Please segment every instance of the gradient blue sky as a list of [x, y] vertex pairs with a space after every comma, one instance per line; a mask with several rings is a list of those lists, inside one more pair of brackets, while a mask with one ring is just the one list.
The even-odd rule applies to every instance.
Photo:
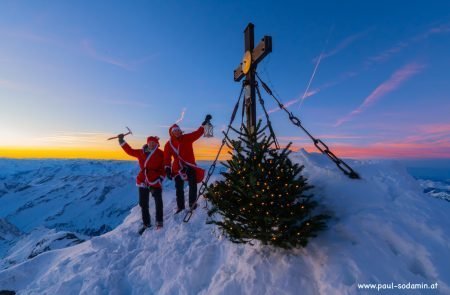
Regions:
[[[233, 80], [233, 71], [243, 56], [243, 31], [248, 22], [254, 22], [257, 40], [265, 34], [273, 36], [273, 52], [258, 68], [259, 73], [300, 118], [308, 129], [337, 150], [338, 154], [351, 157], [450, 157], [450, 1], [329, 1], [170, 1], [0, 1], [0, 150], [19, 148], [83, 147], [101, 149], [118, 148], [115, 143], [105, 142], [104, 138], [122, 131], [128, 125], [135, 133], [134, 139], [137, 145], [148, 135], [159, 135], [163, 143], [167, 138], [167, 127], [176, 121], [185, 109], [185, 115], [181, 125], [186, 131], [197, 127], [207, 113], [212, 113], [217, 132], [226, 125], [240, 88]], [[291, 125], [283, 112], [276, 111], [276, 105], [266, 96], [266, 105], [271, 111], [275, 130], [284, 144], [292, 139], [295, 147], [311, 148], [309, 141], [300, 130]], [[202, 139], [199, 145], [216, 147], [219, 139], [212, 140]]]

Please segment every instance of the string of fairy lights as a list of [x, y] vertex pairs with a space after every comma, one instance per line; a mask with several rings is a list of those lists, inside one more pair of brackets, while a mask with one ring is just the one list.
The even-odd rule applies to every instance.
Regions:
[[[244, 204], [238, 207], [238, 213], [244, 213], [247, 211], [255, 211], [259, 214], [263, 214], [264, 218], [269, 218], [269, 221], [275, 220], [273, 228], [274, 232], [271, 233], [271, 238], [274, 242], [279, 238], [276, 234], [282, 226], [285, 230], [289, 227], [286, 224], [282, 225], [282, 219], [277, 212], [267, 210], [274, 208], [270, 206], [275, 204], [275, 199], [281, 200], [285, 197], [297, 195], [290, 190], [297, 190], [301, 187], [299, 183], [286, 182], [299, 173], [301, 169], [298, 165], [294, 165], [295, 169], [291, 168], [287, 169], [276, 167], [280, 165], [274, 163], [271, 158], [266, 162], [261, 162], [256, 165], [260, 171], [262, 176], [266, 174], [266, 181], [260, 181], [252, 182], [245, 178], [250, 174], [246, 173], [249, 169], [244, 165], [248, 164], [243, 159], [239, 159], [236, 163], [237, 165], [230, 164], [231, 171], [226, 174], [230, 175], [233, 173], [233, 169], [237, 169], [235, 174], [240, 177], [240, 183], [245, 183], [244, 188], [248, 191], [253, 191], [260, 192], [244, 198], [239, 197], [234, 199], [239, 203], [246, 203], [249, 200], [247, 208]], [[301, 211], [305, 211], [306, 207], [303, 203], [298, 204], [299, 206], [291, 200], [286, 200], [280, 203], [280, 208], [293, 207], [289, 212], [291, 216], [296, 214], [296, 207], [300, 207]], [[236, 192], [236, 188], [230, 180], [225, 181], [227, 189], [225, 193], [231, 197]], [[302, 225], [310, 226], [310, 222], [306, 221], [300, 225], [294, 234], [300, 236], [307, 231]], [[272, 171], [277, 168], [285, 177], [279, 176], [272, 178]], [[253, 200], [261, 198], [268, 198], [269, 196], [272, 200], [257, 202], [257, 207]], [[285, 194], [276, 186], [284, 185]], [[304, 178], [300, 177], [297, 181], [305, 184]], [[233, 232], [233, 227], [230, 222], [228, 229]], [[280, 184], [281, 179], [285, 178], [284, 184]], [[231, 214], [230, 217], [238, 217], [237, 214]], [[268, 171], [262, 167], [269, 165]], [[251, 226], [247, 227], [252, 235]], [[217, 197], [219, 192], [215, 191], [214, 193]], [[257, 157], [253, 157], [253, 160], [258, 160]], [[256, 220], [254, 225], [258, 226]], [[216, 182], [213, 186], [217, 186]], [[242, 167], [240, 170], [238, 167]], [[269, 194], [266, 192], [272, 192]]]

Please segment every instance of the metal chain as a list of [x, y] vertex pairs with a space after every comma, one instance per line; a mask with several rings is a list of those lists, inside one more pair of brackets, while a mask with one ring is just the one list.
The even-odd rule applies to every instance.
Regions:
[[[206, 178], [202, 183], [199, 189], [196, 200], [195, 200], [194, 204], [196, 204], [198, 200], [205, 192], [207, 188], [210, 177], [211, 177], [215, 170], [219, 156], [226, 142], [227, 137], [228, 139], [228, 134], [231, 128], [237, 113], [244, 88], [244, 84], [242, 86], [237, 103], [236, 103], [229, 123], [226, 132], [223, 132], [224, 136], [223, 140], [222, 138], [222, 143], [215, 158], [215, 159], [210, 167], [209, 166], [208, 172]], [[190, 218], [192, 217], [193, 211], [189, 210], [186, 214], [183, 220], [185, 222], [189, 222]], [[207, 200], [205, 200], [205, 204], [204, 208], [208, 208], [207, 204]]]
[[302, 125], [301, 120], [297, 117], [291, 112], [287, 110], [285, 106], [279, 101], [265, 82], [259, 77], [258, 73], [255, 72], [256, 76], [262, 85], [262, 86], [269, 95], [273, 97], [278, 104], [279, 108], [285, 111], [288, 115], [291, 122], [295, 125], [303, 130], [313, 142], [317, 149], [330, 158], [344, 174], [353, 179], [359, 179], [360, 177], [351, 167], [342, 160], [336, 156], [322, 140], [316, 138], [307, 131]]
[[264, 104], [264, 100], [262, 98], [259, 87], [259, 86], [256, 80], [255, 83], [256, 89], [259, 99], [259, 101], [265, 114], [268, 127], [272, 137], [273, 137], [276, 149], [280, 149], [280, 147], [274, 131], [271, 123], [270, 118]]

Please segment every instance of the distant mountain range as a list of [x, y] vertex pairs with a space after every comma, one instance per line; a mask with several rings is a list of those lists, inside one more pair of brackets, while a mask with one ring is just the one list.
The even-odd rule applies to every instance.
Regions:
[[[89, 237], [100, 235], [111, 230], [121, 223], [128, 214], [131, 208], [137, 204], [137, 191], [134, 178], [138, 168], [136, 162], [120, 161], [60, 160], [24, 160], [0, 159], [0, 227], [0, 258], [7, 256], [0, 266], [1, 268], [51, 249], [60, 248], [80, 242]], [[27, 243], [27, 250], [17, 257], [9, 254]]]
[[[4, 258], [0, 264], [0, 269], [5, 268], [49, 250], [67, 247], [107, 232], [121, 224], [130, 211], [137, 203], [137, 189], [135, 185], [135, 176], [139, 168], [135, 162], [129, 161], [64, 160], [26, 160], [0, 159], [0, 229], [0, 258]], [[426, 179], [418, 179], [419, 183], [426, 193], [430, 196], [450, 201], [450, 181], [441, 181]], [[165, 183], [166, 188], [173, 189], [173, 183]], [[424, 175], [422, 170], [415, 168], [415, 172]], [[223, 168], [218, 166], [216, 173]], [[310, 155], [311, 159], [319, 156]], [[210, 162], [203, 162], [204, 167]], [[330, 165], [325, 161], [322, 165]]]
[[91, 236], [105, 233], [120, 224], [129, 211], [137, 202], [137, 196], [134, 178], [138, 168], [136, 163], [124, 161], [55, 160], [18, 160], [0, 159], [0, 216], [24, 232], [30, 232], [35, 228], [41, 226], [58, 230], [72, 231]]
[[[137, 163], [116, 161], [24, 161], [0, 160], [0, 218], [0, 242], [8, 250], [0, 261], [0, 290], [16, 291], [20, 294], [297, 294], [301, 291], [306, 294], [359, 294], [368, 289], [373, 291], [381, 284], [436, 284], [437, 290], [414, 290], [423, 293], [450, 294], [449, 245], [450, 229], [448, 215], [450, 203], [437, 196], [449, 188], [446, 181], [417, 180], [408, 173], [404, 165], [396, 161], [347, 161], [362, 177], [358, 180], [349, 179], [325, 156], [301, 151], [292, 155], [292, 160], [305, 165], [304, 173], [319, 204], [318, 210], [325, 210], [332, 215], [327, 229], [311, 240], [307, 247], [290, 251], [270, 248], [254, 240], [254, 245], [237, 245], [230, 242], [217, 227], [206, 223], [208, 216], [205, 210], [198, 208], [189, 223], [184, 223], [182, 215], [170, 214], [176, 205], [173, 182], [166, 182], [163, 194], [165, 218], [163, 230], [147, 229], [141, 237], [137, 232], [141, 224], [141, 212], [138, 206], [134, 176], [137, 171]], [[210, 180], [214, 181], [221, 177], [219, 167]], [[153, 218], [154, 207], [151, 200], [151, 213]], [[405, 294], [412, 290], [403, 290]]]

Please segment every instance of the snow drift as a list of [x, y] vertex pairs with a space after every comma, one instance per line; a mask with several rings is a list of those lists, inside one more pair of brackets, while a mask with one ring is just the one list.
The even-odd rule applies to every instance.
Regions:
[[[124, 222], [112, 231], [71, 247], [48, 251], [22, 263], [0, 272], [0, 289], [14, 290], [24, 294], [300, 294], [360, 294], [369, 291], [358, 289], [358, 284], [369, 283], [377, 284], [438, 283], [437, 293], [450, 294], [450, 220], [448, 216], [450, 202], [430, 197], [424, 194], [417, 181], [409, 175], [403, 167], [395, 162], [373, 161], [349, 161], [350, 165], [362, 176], [362, 180], [350, 180], [323, 156], [302, 151], [292, 155], [294, 160], [305, 164], [305, 174], [314, 187], [313, 192], [324, 208], [334, 213], [328, 229], [312, 240], [306, 248], [289, 251], [276, 250], [258, 245], [254, 246], [233, 244], [222, 237], [215, 227], [205, 224], [206, 212], [199, 208], [188, 224], [182, 223], [182, 216], [172, 216], [172, 211], [175, 206], [175, 193], [173, 189], [165, 189], [163, 195], [166, 215], [164, 229], [159, 231], [149, 230], [140, 238], [136, 232], [140, 224], [140, 211], [138, 207], [134, 207]], [[423, 293], [424, 290], [407, 290], [404, 294]], [[153, 205], [151, 201], [151, 213], [154, 218]]]

